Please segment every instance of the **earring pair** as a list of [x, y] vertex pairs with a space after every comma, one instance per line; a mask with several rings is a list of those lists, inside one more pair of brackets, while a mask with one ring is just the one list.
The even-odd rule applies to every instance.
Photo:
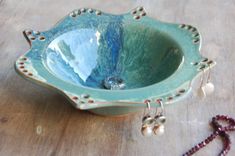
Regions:
[[[147, 101], [145, 102], [147, 106], [144, 111], [144, 115], [142, 119], [142, 123], [141, 132], [143, 136], [152, 136], [153, 134], [158, 135], [162, 135], [164, 132], [164, 124], [166, 121], [166, 117], [164, 115], [164, 109], [162, 100], [157, 100], [158, 104], [160, 104], [160, 111], [157, 106], [156, 110], [154, 118], [153, 116], [152, 118], [151, 111], [150, 101]], [[147, 113], [146, 111], [147, 108]]]
[[213, 93], [214, 91], [214, 85], [211, 81], [211, 68], [209, 64], [209, 69], [208, 74], [206, 78], [206, 82], [204, 82], [205, 72], [203, 68], [202, 71], [203, 72], [201, 78], [200, 86], [198, 92], [198, 96], [202, 98], [204, 98], [209, 95]]

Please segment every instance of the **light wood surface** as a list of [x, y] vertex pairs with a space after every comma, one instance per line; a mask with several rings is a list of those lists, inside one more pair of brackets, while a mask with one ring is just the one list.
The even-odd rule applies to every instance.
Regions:
[[[14, 0], [0, 0], [0, 156], [7, 156], [108, 156], [174, 156], [181, 155], [191, 147], [205, 138], [212, 132], [209, 122], [214, 115], [219, 114], [223, 114], [235, 117], [235, 38], [235, 0], [183, 0], [144, 0], [140, 1], [128, 0], [94, 0], [90, 1], [74, 0], [67, 1], [59, 0], [24, 0], [20, 1]], [[167, 114], [166, 132], [164, 136], [159, 137], [145, 138], [140, 135], [140, 130], [142, 112], [132, 115], [120, 118], [114, 118], [97, 116], [92, 114], [74, 109], [64, 97], [48, 89], [33, 84], [23, 79], [15, 73], [13, 66], [14, 61], [21, 55], [25, 53], [29, 47], [22, 34], [22, 30], [29, 28], [42, 31], [50, 28], [61, 18], [74, 9], [82, 7], [88, 7], [97, 8], [104, 11], [116, 14], [126, 12], [140, 4], [145, 7], [149, 15], [160, 20], [177, 23], [184, 23], [193, 25], [199, 28], [203, 37], [202, 54], [217, 61], [217, 65], [213, 70], [212, 78], [216, 88], [215, 93], [203, 101], [193, 95], [181, 102], [166, 108]], [[218, 154], [222, 148], [221, 139], [217, 140], [201, 151], [196, 155], [201, 156], [214, 156]], [[235, 133], [230, 134], [233, 144], [229, 156], [235, 155]]]

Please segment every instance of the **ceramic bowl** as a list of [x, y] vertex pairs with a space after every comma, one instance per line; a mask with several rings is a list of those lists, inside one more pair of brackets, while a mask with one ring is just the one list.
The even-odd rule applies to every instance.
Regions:
[[113, 15], [89, 8], [78, 9], [73, 11], [59, 22], [50, 30], [42, 32], [30, 30], [26, 30], [23, 32], [31, 47], [29, 51], [18, 59], [15, 64], [16, 70], [23, 77], [38, 84], [54, 89], [66, 96], [69, 100], [76, 108], [84, 110], [89, 110], [95, 113], [105, 115], [120, 115], [136, 111], [145, 107], [146, 99], [150, 102], [152, 107], [158, 107], [156, 100], [161, 99], [166, 104], [171, 104], [180, 99], [186, 96], [190, 89], [190, 85], [193, 79], [200, 74], [202, 70], [206, 70], [214, 65], [214, 62], [205, 58], [200, 55], [201, 38], [200, 34], [196, 28], [190, 25], [165, 23], [148, 17], [143, 7], [138, 7], [130, 12], [120, 15]]

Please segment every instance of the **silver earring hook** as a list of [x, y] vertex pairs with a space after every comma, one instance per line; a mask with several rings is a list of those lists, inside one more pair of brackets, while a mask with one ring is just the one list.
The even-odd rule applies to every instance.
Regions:
[[166, 119], [164, 111], [164, 107], [162, 99], [158, 99], [160, 100], [156, 100], [158, 101], [156, 102], [160, 104], [160, 111], [158, 114], [157, 110], [158, 112], [158, 108], [157, 106], [156, 112], [156, 116], [154, 118], [155, 121], [153, 129], [153, 133], [156, 135], [162, 135], [164, 132], [164, 125], [166, 121]]
[[161, 112], [161, 114], [165, 114], [164, 106], [162, 100], [160, 100]]
[[211, 80], [211, 67], [209, 63], [209, 69], [207, 79], [206, 83], [207, 82], [208, 84]]
[[160, 112], [158, 114], [158, 106], [156, 109], [156, 115], [159, 115], [157, 114], [162, 115], [164, 114], [164, 106], [162, 100], [163, 99], [159, 99], [158, 101], [157, 99], [158, 104], [160, 104]]
[[202, 71], [203, 72], [201, 77], [200, 84], [200, 88], [203, 87], [204, 80], [204, 76], [205, 72], [203, 68]]
[[192, 85], [192, 80], [190, 80], [190, 82], [188, 86], [188, 89], [190, 89]]
[[[145, 103], [146, 105], [146, 106], [144, 110], [144, 115], [149, 114], [151, 110], [151, 107], [149, 99], [148, 101], [147, 99]], [[148, 111], [148, 113], [146, 113], [146, 108]]]

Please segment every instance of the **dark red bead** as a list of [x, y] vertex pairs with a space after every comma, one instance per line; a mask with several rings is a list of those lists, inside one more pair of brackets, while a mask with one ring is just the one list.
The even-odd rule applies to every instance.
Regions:
[[226, 150], [225, 150], [222, 152], [225, 156], [227, 154]]
[[[212, 125], [214, 129], [214, 132], [202, 142], [195, 146], [187, 152], [186, 151], [186, 155], [190, 156], [192, 155], [202, 148], [208, 144], [215, 138], [219, 135], [219, 136], [223, 138], [223, 141], [224, 147], [220, 154], [218, 155], [223, 156], [225, 156], [229, 151], [231, 147], [231, 143], [230, 136], [225, 132], [234, 131], [235, 131], [235, 120], [225, 115], [217, 115], [217, 116], [212, 118], [211, 126]], [[224, 127], [218, 122], [221, 121], [227, 122], [228, 125]]]
[[235, 130], [235, 126], [229, 126], [229, 128], [231, 131]]
[[211, 142], [214, 138], [213, 133], [212, 135], [211, 134], [208, 138]]
[[225, 132], [224, 137], [229, 138], [231, 137], [226, 133]]
[[211, 141], [208, 139], [206, 139], [205, 142], [207, 144]]
[[201, 148], [204, 147], [204, 143], [202, 142], [203, 143], [199, 143], [199, 145]]

